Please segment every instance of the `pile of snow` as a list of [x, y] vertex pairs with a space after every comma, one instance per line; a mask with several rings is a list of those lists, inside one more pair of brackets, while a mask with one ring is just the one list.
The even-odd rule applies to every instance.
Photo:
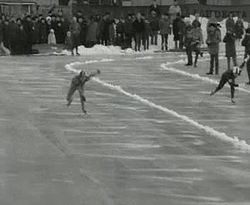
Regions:
[[[160, 49], [156, 46], [150, 46], [150, 50], [138, 52], [136, 52], [132, 49], [130, 48], [123, 50], [118, 46], [109, 46], [99, 45], [95, 45], [95, 46], [91, 48], [87, 48], [83, 46], [79, 46], [78, 49], [79, 54], [83, 56], [94, 55], [127, 55], [146, 54], [151, 54], [155, 52], [157, 50], [159, 50]], [[54, 52], [53, 54], [58, 55], [71, 55], [71, 51], [65, 50], [64, 50], [59, 53], [58, 52]], [[143, 50], [143, 45], [142, 48], [141, 50]]]

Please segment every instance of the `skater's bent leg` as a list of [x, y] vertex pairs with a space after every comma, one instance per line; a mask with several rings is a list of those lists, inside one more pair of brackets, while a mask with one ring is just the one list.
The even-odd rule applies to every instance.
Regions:
[[86, 98], [85, 98], [83, 90], [80, 89], [79, 92], [81, 104], [82, 110], [82, 112], [86, 114], [85, 106]]
[[76, 90], [76, 86], [72, 84], [71, 85], [71, 86], [68, 92], [66, 99], [68, 101], [67, 106], [71, 106], [70, 105], [72, 102], [74, 93]]

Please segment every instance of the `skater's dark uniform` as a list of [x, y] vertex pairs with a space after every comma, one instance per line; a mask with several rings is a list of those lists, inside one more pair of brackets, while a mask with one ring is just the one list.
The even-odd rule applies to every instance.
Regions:
[[235, 84], [235, 80], [241, 73], [241, 68], [239, 67], [233, 67], [235, 68], [226, 71], [222, 74], [221, 79], [219, 83], [219, 84], [214, 91], [212, 91], [210, 95], [212, 96], [213, 95], [223, 88], [226, 83], [228, 83], [230, 85], [231, 91], [231, 99], [232, 103], [235, 103], [234, 99], [235, 87], [239, 87], [239, 85], [237, 84]]
[[86, 75], [84, 71], [81, 71], [79, 75], [76, 76], [72, 79], [70, 88], [67, 95], [67, 102], [68, 100], [67, 106], [70, 106], [73, 100], [73, 96], [76, 90], [78, 90], [80, 97], [81, 104], [82, 108], [82, 112], [86, 114], [87, 113], [85, 109], [85, 105], [86, 99], [84, 95], [84, 89], [85, 83], [89, 81], [90, 79], [98, 74], [100, 74], [100, 71], [98, 70], [94, 73], [89, 74], [91, 75]]

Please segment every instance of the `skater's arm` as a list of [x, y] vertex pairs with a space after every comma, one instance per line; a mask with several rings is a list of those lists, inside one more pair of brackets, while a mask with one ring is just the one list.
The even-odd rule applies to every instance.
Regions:
[[87, 76], [87, 81], [99, 74], [100, 74], [100, 70], [95, 71], [97, 72], [91, 73], [91, 74]]

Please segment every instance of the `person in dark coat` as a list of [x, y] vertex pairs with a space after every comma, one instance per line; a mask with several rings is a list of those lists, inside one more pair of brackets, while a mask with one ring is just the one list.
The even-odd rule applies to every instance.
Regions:
[[103, 18], [100, 25], [101, 41], [102, 44], [106, 46], [109, 44], [110, 38], [109, 40], [110, 35], [109, 30], [110, 32], [110, 26], [112, 23], [112, 21], [110, 19], [110, 14], [108, 13], [106, 13]]
[[86, 39], [87, 27], [87, 23], [85, 19], [86, 18], [80, 17], [78, 20], [79, 26], [80, 24], [80, 45], [86, 45]]
[[21, 55], [26, 54], [25, 47], [25, 46], [27, 43], [27, 37], [26, 33], [22, 24], [18, 26], [17, 33], [16, 51], [16, 54]]
[[179, 14], [177, 14], [177, 16], [173, 21], [173, 32], [175, 45], [175, 49], [178, 49], [178, 43], [180, 40], [180, 36], [179, 34], [180, 30], [179, 23], [181, 19]]
[[132, 41], [134, 33], [133, 27], [133, 23], [132, 16], [130, 13], [127, 17], [127, 19], [125, 21], [125, 26], [124, 24], [125, 32], [125, 48], [132, 48]]
[[56, 40], [58, 44], [63, 44], [65, 39], [64, 30], [61, 22], [59, 21], [58, 20], [55, 32]]
[[234, 32], [235, 23], [233, 18], [233, 14], [231, 13], [230, 12], [228, 19], [226, 21], [226, 31], [229, 31]]
[[39, 24], [38, 17], [34, 17], [32, 18], [33, 26], [33, 44], [38, 44], [39, 42]]
[[123, 48], [124, 48], [125, 34], [125, 21], [122, 17], [117, 24], [116, 30], [117, 34], [117, 45], [122, 47]]
[[206, 42], [207, 43], [210, 56], [210, 69], [207, 75], [213, 75], [214, 69], [214, 65], [215, 67], [215, 74], [218, 75], [219, 73], [219, 44], [221, 41], [221, 32], [217, 23], [211, 23], [208, 28], [208, 34]]
[[234, 103], [235, 103], [234, 99], [235, 87], [239, 87], [239, 85], [237, 84], [235, 84], [235, 79], [239, 76], [241, 72], [241, 68], [237, 67], [232, 68], [234, 69], [230, 69], [226, 71], [222, 74], [221, 79], [218, 86], [217, 86], [215, 90], [210, 93], [210, 96], [214, 95], [216, 93], [223, 88], [226, 83], [228, 83], [230, 85], [231, 91], [231, 102]]
[[199, 27], [201, 27], [201, 24], [199, 20], [200, 15], [201, 14], [197, 13], [195, 14], [195, 18], [193, 22], [192, 21], [192, 26], [196, 28]]
[[180, 49], [182, 50], [184, 46], [184, 38], [186, 26], [186, 24], [184, 20], [185, 17], [183, 16], [181, 16], [180, 19], [177, 24], [178, 29], [179, 41], [179, 49]]
[[149, 50], [149, 41], [150, 35], [152, 32], [152, 31], [149, 20], [146, 18], [145, 19], [145, 15], [143, 13], [142, 17], [144, 21], [145, 32], [144, 30], [143, 35], [143, 36], [142, 40], [144, 48], [144, 50]]
[[73, 41], [73, 46], [75, 50], [76, 48], [76, 55], [81, 55], [78, 53], [78, 49], [80, 38], [80, 28], [81, 30], [79, 23], [78, 24], [77, 19], [74, 15], [72, 22], [70, 26], [70, 30], [72, 35]]
[[10, 34], [9, 27], [9, 21], [7, 20], [4, 21], [3, 30], [3, 43], [6, 48], [10, 49], [10, 37], [9, 32]]
[[162, 16], [162, 18], [159, 23], [160, 32], [161, 36], [162, 42], [161, 50], [163, 51], [166, 50], [167, 52], [168, 48], [168, 37], [171, 33], [171, 23], [168, 13], [164, 13]]
[[43, 44], [46, 43], [47, 43], [48, 39], [47, 40], [48, 35], [47, 30], [47, 26], [46, 22], [44, 18], [42, 18], [39, 24], [39, 42]]
[[230, 30], [228, 30], [223, 40], [223, 41], [225, 44], [225, 48], [227, 60], [228, 71], [231, 68], [230, 63], [231, 58], [232, 58], [234, 66], [237, 66], [236, 51], [235, 41], [236, 37], [235, 39], [235, 34]]
[[27, 36], [27, 40], [25, 48], [25, 50], [27, 54], [31, 54], [32, 52], [33, 36], [33, 28], [34, 30], [33, 24], [31, 18], [31, 16], [27, 15], [29, 16], [26, 16], [23, 22], [24, 31], [25, 31]]
[[136, 19], [133, 23], [133, 29], [135, 33], [135, 51], [140, 51], [141, 49], [141, 44], [143, 36], [143, 34], [145, 31], [145, 25], [143, 20], [141, 16], [141, 13], [137, 13]]
[[188, 61], [186, 65], [187, 66], [192, 66], [193, 64], [192, 49], [192, 43], [193, 37], [192, 32], [193, 28], [191, 24], [191, 22], [187, 22], [187, 24], [185, 30], [184, 40], [184, 44], [186, 48], [186, 52]]
[[246, 28], [246, 33], [242, 42], [242, 46], [246, 47], [245, 48], [245, 55], [247, 67], [248, 78], [249, 80], [247, 83], [249, 86], [250, 84], [250, 28], [248, 28], [247, 30]]
[[161, 16], [161, 13], [159, 5], [158, 5], [156, 0], [153, 0], [152, 5], [150, 5], [149, 10], [149, 11], [152, 15], [152, 12], [155, 12], [158, 18]]
[[152, 11], [151, 16], [150, 22], [151, 32], [151, 45], [156, 45], [158, 44], [158, 40], [159, 24], [159, 19], [154, 11]]
[[16, 50], [17, 36], [17, 31], [18, 27], [14, 19], [15, 18], [12, 18], [9, 24], [9, 32], [10, 46], [10, 50], [12, 55], [15, 54], [16, 54]]
[[98, 19], [96, 17], [92, 16], [90, 17], [90, 21], [87, 26], [86, 41], [86, 47], [88, 48], [92, 47], [96, 44], [98, 43]]
[[243, 20], [239, 17], [235, 24], [234, 30], [236, 39], [238, 45], [240, 45], [240, 40], [242, 39], [244, 32], [244, 27]]

